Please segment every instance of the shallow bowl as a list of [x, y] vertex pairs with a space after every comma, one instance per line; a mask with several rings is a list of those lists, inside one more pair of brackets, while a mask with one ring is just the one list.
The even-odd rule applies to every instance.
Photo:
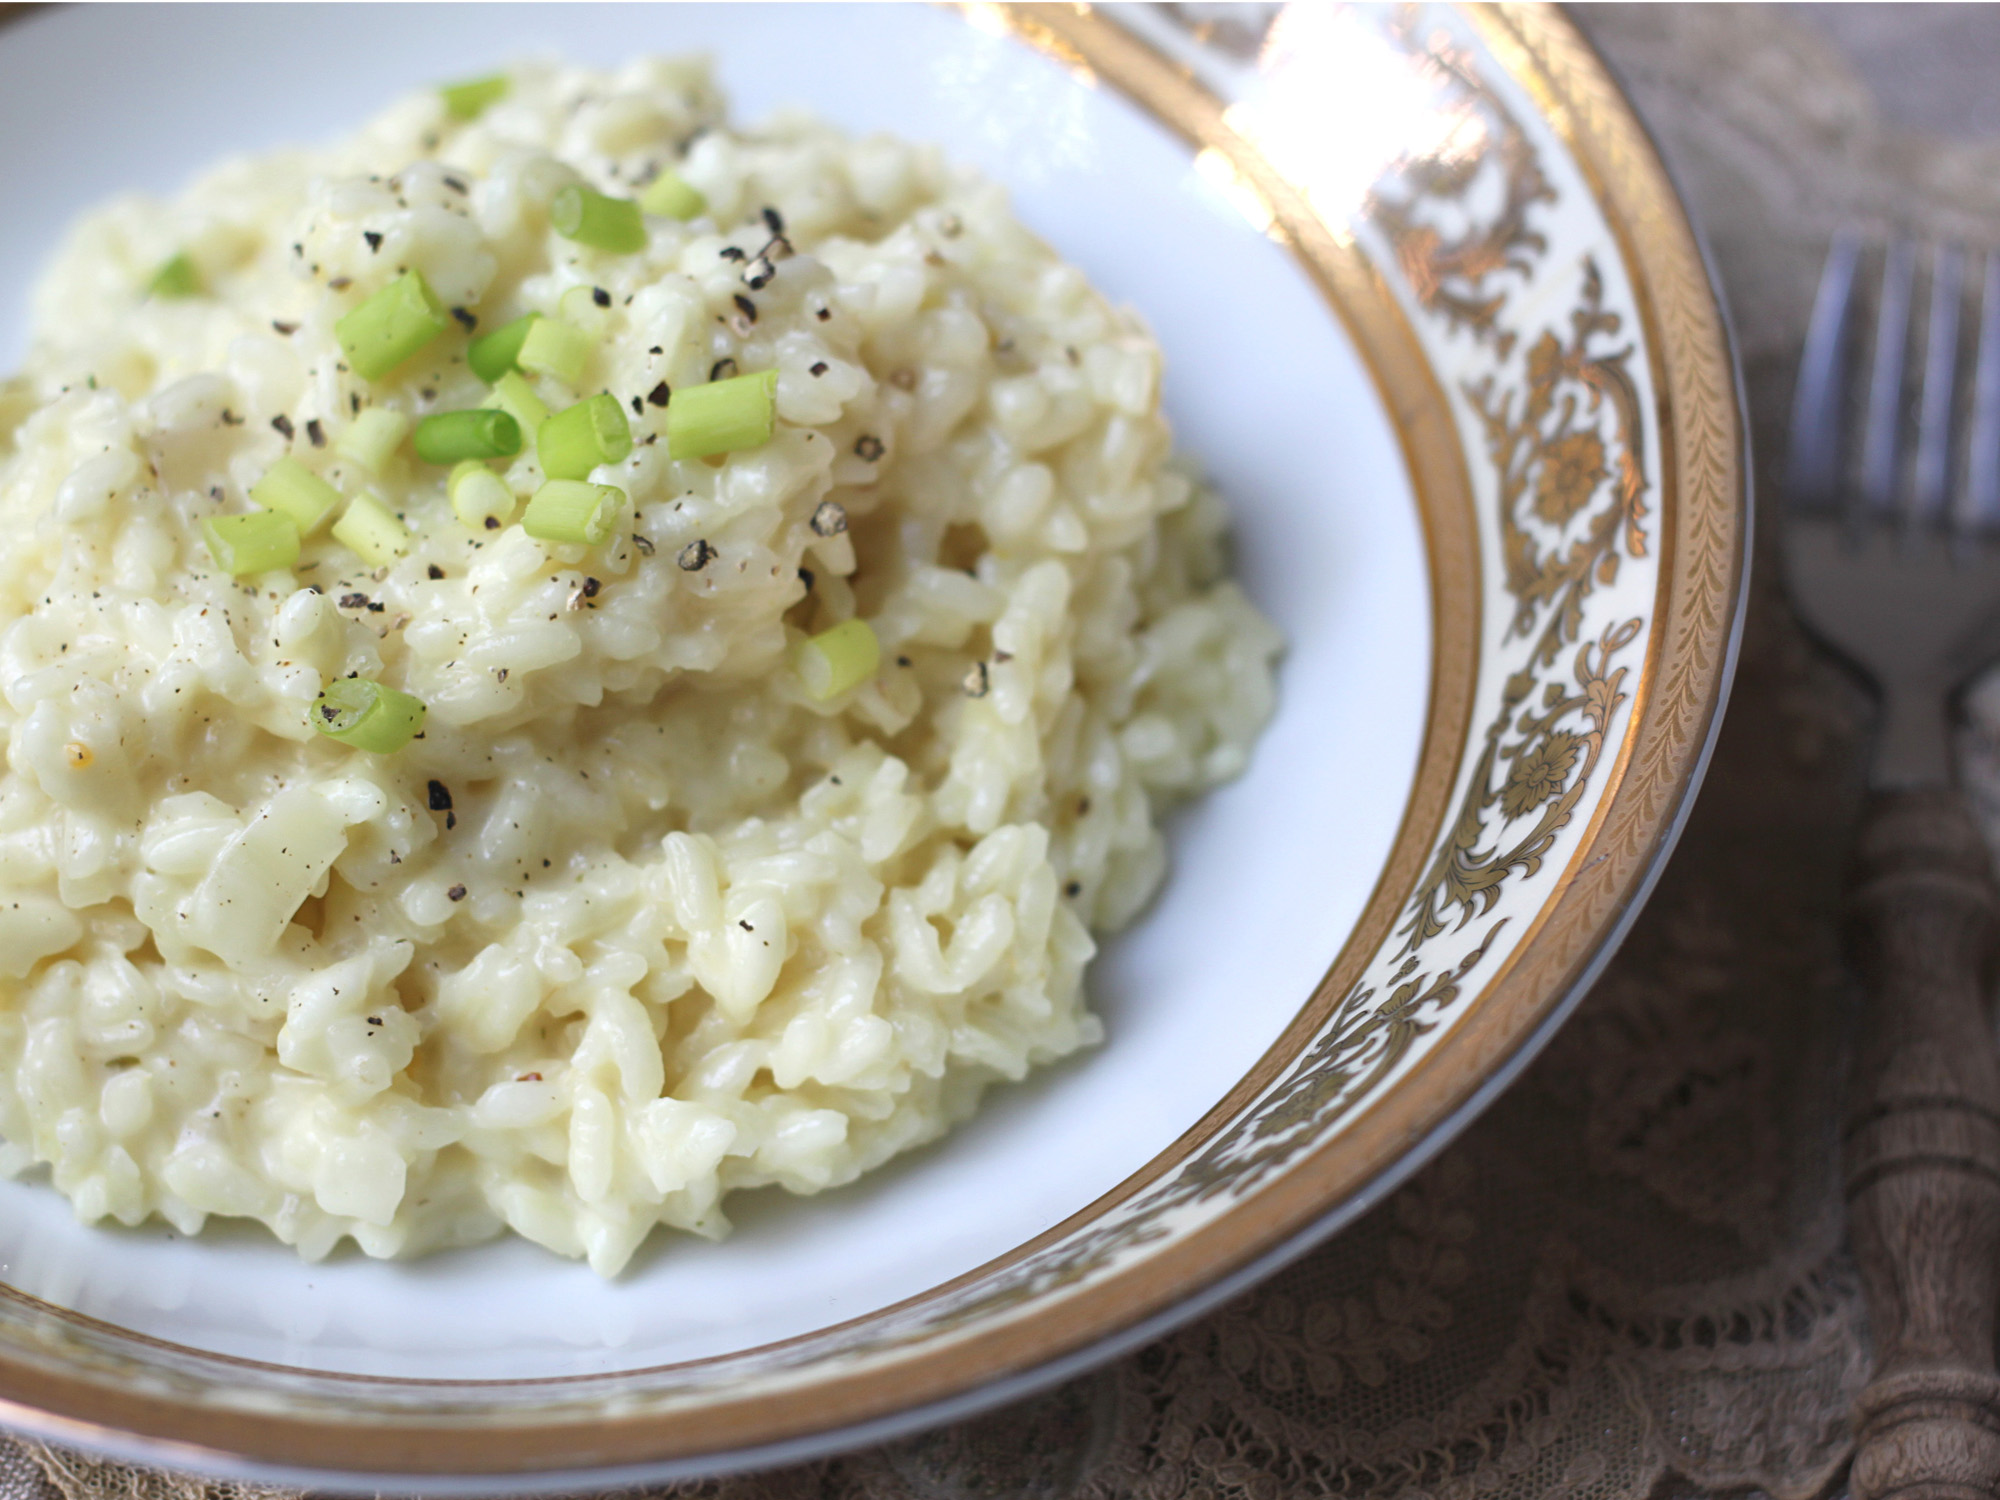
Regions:
[[660, 1238], [614, 1283], [513, 1241], [396, 1265], [347, 1256], [310, 1266], [260, 1234], [85, 1229], [43, 1180], [0, 1184], [0, 1420], [59, 1442], [167, 1463], [338, 1488], [535, 1489], [687, 1474], [800, 1457], [971, 1411], [1108, 1357], [1213, 1304], [1366, 1209], [1470, 1119], [1545, 1040], [1615, 946], [1666, 857], [1703, 768], [1734, 660], [1749, 523], [1741, 413], [1724, 325], [1689, 224], [1634, 113], [1569, 22], [1546, 10], [1352, 9], [1306, 0], [1287, 7], [83, 7], [33, 15], [0, 33], [1, 263], [0, 363], [20, 356], [26, 285], [72, 215], [117, 189], [169, 190], [221, 154], [337, 135], [400, 91], [543, 51], [605, 66], [641, 50], [711, 52], [741, 121], [799, 102], [850, 129], [932, 139], [1007, 184], [1025, 221], [1154, 327], [1168, 355], [1168, 415], [1232, 506], [1243, 582], [1288, 636], [1279, 712], [1245, 776], [1177, 818], [1164, 896], [1092, 969], [1105, 1046], [997, 1097], [969, 1127], [853, 1187], [807, 1200], [768, 1191], [731, 1200], [739, 1231], [721, 1245]]

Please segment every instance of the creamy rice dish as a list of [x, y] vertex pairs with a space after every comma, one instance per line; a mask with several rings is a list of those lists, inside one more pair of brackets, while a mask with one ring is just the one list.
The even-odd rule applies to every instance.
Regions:
[[1240, 772], [1272, 708], [1277, 635], [1227, 576], [1220, 502], [1171, 459], [1154, 341], [1014, 220], [1000, 189], [918, 145], [845, 136], [796, 114], [737, 132], [703, 64], [651, 60], [609, 74], [540, 65], [401, 101], [340, 146], [226, 163], [171, 201], [119, 200], [76, 226], [36, 295], [31, 353], [0, 409], [0, 1171], [45, 1170], [85, 1220], [253, 1218], [312, 1259], [350, 1237], [370, 1256], [405, 1256], [512, 1232], [613, 1275], [656, 1225], [720, 1236], [727, 1192], [764, 1184], [806, 1194], [845, 1182], [967, 1118], [985, 1089], [1099, 1040], [1082, 984], [1094, 937], [1130, 923], [1165, 876], [1164, 809]]

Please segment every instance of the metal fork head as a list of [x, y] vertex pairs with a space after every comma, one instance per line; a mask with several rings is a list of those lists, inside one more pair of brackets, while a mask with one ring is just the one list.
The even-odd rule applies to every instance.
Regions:
[[[1891, 243], [1876, 258], [1855, 235], [1840, 235], [1832, 244], [1815, 301], [1795, 393], [1787, 471], [1786, 573], [1794, 601], [1807, 627], [1861, 670], [1882, 697], [1884, 715], [1871, 779], [1879, 786], [1938, 785], [1949, 781], [1949, 711], [1955, 691], [2000, 655], [2000, 248], [1983, 254], [1975, 348], [1965, 338], [1966, 254], [1957, 248]], [[1857, 313], [1873, 300], [1874, 320], [1863, 350]], [[1970, 392], [1960, 369], [1970, 363]]]

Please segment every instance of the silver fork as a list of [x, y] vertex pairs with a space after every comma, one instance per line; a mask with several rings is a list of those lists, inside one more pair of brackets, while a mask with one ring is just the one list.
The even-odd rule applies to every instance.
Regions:
[[[1971, 400], [1961, 403], [1958, 376], [1966, 254], [1893, 243], [1884, 252], [1870, 352], [1848, 384], [1848, 335], [1865, 253], [1854, 236], [1834, 242], [1816, 298], [1796, 391], [1790, 442], [1784, 546], [1789, 591], [1805, 624], [1865, 675], [1882, 703], [1866, 814], [1857, 838], [1844, 930], [1869, 992], [1851, 1083], [1844, 1151], [1851, 1245], [1861, 1270], [1875, 1348], [1875, 1371], [1854, 1407], [1856, 1446], [1849, 1485], [1857, 1500], [1989, 1500], [2000, 1493], [2000, 1376], [1995, 1373], [1995, 1299], [2000, 1280], [2000, 1057], [1983, 1008], [2000, 907], [1985, 846], [1953, 781], [1949, 745], [1954, 698], [1976, 672], [2000, 656], [2000, 250], [1984, 256]], [[1920, 270], [1930, 282], [1914, 382], [1909, 364]]]

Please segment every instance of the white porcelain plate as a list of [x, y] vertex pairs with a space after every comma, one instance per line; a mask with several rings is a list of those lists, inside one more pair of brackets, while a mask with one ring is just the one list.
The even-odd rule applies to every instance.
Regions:
[[812, 1451], [992, 1400], [1134, 1341], [1358, 1211], [1465, 1119], [1530, 1052], [1612, 946], [1670, 843], [1718, 714], [1731, 657], [1747, 523], [1738, 417], [1723, 331], [1686, 223], [1632, 115], [1566, 22], [1541, 13], [1366, 10], [1311, 3], [1280, 7], [422, 6], [81, 7], [34, 14], [0, 31], [0, 365], [22, 355], [27, 291], [70, 217], [115, 191], [169, 192], [221, 155], [337, 136], [400, 92], [537, 53], [608, 66], [642, 51], [711, 53], [739, 122], [800, 102], [846, 128], [933, 140], [1008, 186], [1020, 217], [1155, 330], [1168, 356], [1167, 413], [1232, 507], [1242, 582], [1287, 636], [1279, 711], [1247, 774], [1178, 818], [1164, 896], [1090, 971], [1107, 1043], [991, 1100], [971, 1125], [850, 1188], [803, 1200], [772, 1190], [730, 1200], [738, 1232], [720, 1245], [658, 1235], [614, 1283], [515, 1240], [399, 1265], [346, 1254], [310, 1266], [260, 1232], [86, 1229], [43, 1179], [0, 1183], [0, 1416], [64, 1441], [204, 1467], [330, 1483], [495, 1487], [688, 1472]]

